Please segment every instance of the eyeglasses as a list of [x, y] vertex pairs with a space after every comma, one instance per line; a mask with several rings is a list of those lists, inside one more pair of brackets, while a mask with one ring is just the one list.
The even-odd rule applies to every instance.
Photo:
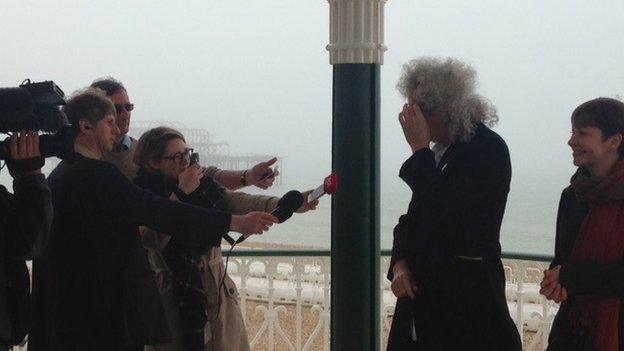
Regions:
[[186, 162], [189, 162], [191, 153], [193, 153], [194, 149], [190, 148], [186, 148], [183, 152], [178, 152], [171, 156], [163, 156], [159, 158], [161, 159], [165, 159], [174, 161], [176, 164], [180, 165]]
[[128, 112], [132, 111], [134, 108], [134, 104], [132, 103], [128, 103], [124, 104], [116, 104], [114, 105], [117, 112], [117, 113], [121, 113], [124, 110]]

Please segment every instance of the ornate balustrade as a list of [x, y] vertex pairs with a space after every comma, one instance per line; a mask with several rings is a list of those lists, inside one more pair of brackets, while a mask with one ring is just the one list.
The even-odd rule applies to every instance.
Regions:
[[[292, 351], [329, 350], [330, 333], [330, 252], [326, 250], [235, 250], [229, 260], [228, 271], [239, 287], [240, 301], [247, 325], [253, 350], [287, 350]], [[506, 290], [508, 306], [523, 339], [525, 350], [543, 350], [558, 305], [544, 299], [538, 292], [543, 270], [547, 268], [552, 257], [509, 253], [504, 255], [504, 265], [507, 283]], [[381, 265], [381, 315], [382, 350], [384, 349], [394, 310], [395, 299], [390, 290], [390, 283], [384, 278], [389, 262], [389, 252], [383, 251]]]
[[[320, 350], [329, 351], [330, 337], [330, 250], [263, 250], [234, 250], [228, 261], [228, 271], [239, 288], [240, 305], [247, 325], [252, 350], [278, 350], [299, 351]], [[544, 299], [538, 292], [543, 270], [547, 268], [552, 257], [509, 253], [502, 255], [506, 278], [506, 292], [509, 309], [523, 339], [524, 349], [528, 351], [543, 350], [558, 305]], [[395, 299], [390, 290], [390, 283], [384, 278], [389, 264], [389, 251], [382, 251], [380, 320], [383, 349], [384, 349], [394, 310]], [[25, 346], [15, 347], [13, 351], [26, 351]]]

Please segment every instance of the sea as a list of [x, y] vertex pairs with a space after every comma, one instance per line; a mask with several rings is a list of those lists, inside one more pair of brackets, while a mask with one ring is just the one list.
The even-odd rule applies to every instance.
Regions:
[[[554, 255], [556, 213], [561, 190], [568, 185], [572, 169], [558, 172], [531, 172], [514, 174], [501, 230], [500, 239], [503, 252], [545, 255]], [[250, 237], [247, 242], [327, 249], [331, 249], [331, 197], [327, 195], [322, 197], [316, 210], [303, 214], [296, 214], [286, 222], [274, 226], [266, 233]], [[406, 212], [411, 194], [409, 188], [395, 175], [399, 172], [392, 170], [382, 171], [380, 186], [380, 243], [382, 249], [390, 249], [392, 245], [392, 233], [400, 215]], [[244, 190], [250, 193], [280, 196], [291, 190], [303, 191], [313, 189], [321, 183], [322, 178], [315, 182], [308, 177], [291, 175], [266, 190], [250, 188]], [[12, 181], [6, 168], [0, 171], [0, 183], [12, 190]]]
[[[545, 255], [554, 255], [555, 228], [557, 209], [561, 192], [569, 183], [570, 173], [559, 172], [544, 174], [531, 173], [515, 175], [512, 179], [511, 188], [503, 221], [500, 238], [503, 252]], [[331, 199], [326, 195], [320, 199], [319, 207], [314, 211], [303, 214], [296, 214], [289, 220], [273, 227], [262, 235], [252, 236], [248, 241], [268, 244], [277, 243], [330, 249], [331, 245]], [[409, 188], [394, 175], [383, 179], [383, 173], [380, 188], [380, 241], [382, 249], [390, 249], [392, 245], [393, 229], [398, 221], [399, 216], [406, 213], [411, 194]], [[294, 189], [304, 191], [315, 187], [306, 182], [294, 182], [278, 184], [266, 191], [249, 190], [253, 193], [266, 193], [277, 196]]]

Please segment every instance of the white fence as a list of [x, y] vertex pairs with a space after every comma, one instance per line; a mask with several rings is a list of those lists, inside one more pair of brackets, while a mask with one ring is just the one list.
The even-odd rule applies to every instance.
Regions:
[[[235, 252], [230, 259], [228, 270], [238, 287], [241, 307], [245, 317], [253, 350], [286, 350], [290, 351], [329, 350], [330, 334], [330, 259], [328, 251], [306, 251], [297, 256], [297, 251], [254, 251]], [[546, 343], [557, 305], [544, 299], [538, 292], [543, 270], [548, 267], [547, 257], [508, 255], [512, 258], [503, 259], [507, 283], [506, 292], [510, 312], [522, 336], [525, 350], [542, 350]], [[384, 349], [394, 310], [395, 299], [390, 290], [390, 283], [385, 279], [390, 257], [384, 256], [381, 260], [380, 312], [382, 341], [381, 349]]]
[[[246, 321], [252, 350], [268, 350], [306, 351], [317, 350], [329, 351], [330, 339], [330, 251], [285, 251], [253, 250], [235, 252], [229, 260], [228, 271], [239, 288], [240, 306]], [[544, 349], [553, 318], [558, 306], [539, 295], [539, 284], [544, 269], [548, 267], [548, 257], [509, 254], [503, 259], [506, 278], [506, 292], [509, 309], [523, 338], [524, 350], [531, 351]], [[394, 310], [395, 299], [390, 290], [390, 283], [385, 277], [389, 262], [389, 256], [382, 256], [380, 269], [381, 279], [380, 289], [381, 349], [384, 349]], [[15, 347], [13, 351], [26, 351], [25, 346]]]

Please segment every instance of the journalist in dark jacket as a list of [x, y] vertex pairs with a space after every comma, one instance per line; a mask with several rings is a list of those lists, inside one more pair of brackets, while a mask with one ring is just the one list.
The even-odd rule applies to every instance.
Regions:
[[43, 163], [39, 150], [37, 133], [14, 133], [11, 137], [11, 160], [7, 162], [11, 174], [14, 178], [13, 186], [14, 194], [9, 193], [5, 186], [0, 186], [0, 311], [0, 350], [5, 350], [20, 343], [28, 332], [31, 310], [29, 276], [25, 261], [39, 254], [47, 239], [52, 219], [52, 210], [49, 190], [40, 171]]
[[219, 246], [222, 235], [232, 230], [248, 234], [257, 234], [268, 229], [271, 215], [264, 213], [242, 217], [174, 202], [134, 186], [112, 165], [99, 159], [111, 150], [118, 130], [115, 121], [114, 106], [100, 91], [87, 90], [70, 99], [64, 109], [77, 135], [74, 146], [76, 153], [72, 158], [61, 163], [48, 178], [51, 186], [55, 217], [52, 227], [49, 249], [35, 267], [35, 289], [39, 294], [36, 315], [38, 326], [33, 330], [29, 347], [34, 350], [143, 350], [143, 345], [167, 341], [170, 337], [157, 289], [138, 235], [138, 225], [144, 225], [177, 235], [177, 239], [207, 246]]
[[406, 65], [398, 87], [408, 101], [398, 117], [413, 154], [400, 169], [400, 176], [411, 189], [412, 195], [407, 214], [403, 215], [395, 228], [391, 264], [388, 274], [394, 294], [398, 297], [388, 343], [388, 350], [521, 350], [519, 334], [510, 316], [506, 302], [504, 273], [500, 257], [499, 232], [508, 194], [511, 175], [509, 152], [503, 139], [485, 125], [496, 123], [497, 117], [494, 108], [482, 98], [474, 93], [475, 73], [469, 66], [452, 59], [443, 60], [425, 58], [412, 61]]

